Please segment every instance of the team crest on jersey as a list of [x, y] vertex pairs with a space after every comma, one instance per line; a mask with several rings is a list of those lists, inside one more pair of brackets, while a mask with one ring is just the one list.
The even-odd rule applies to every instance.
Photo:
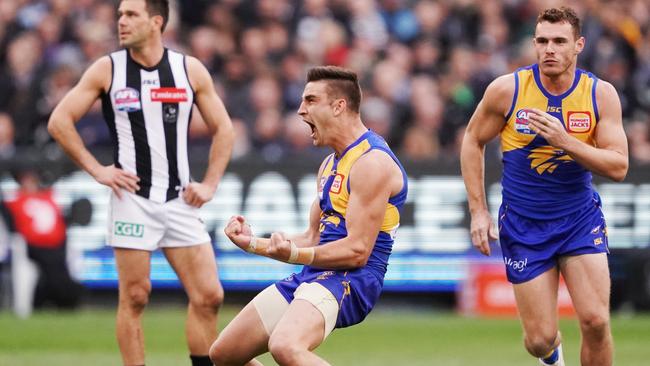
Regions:
[[140, 93], [135, 89], [128, 87], [115, 91], [113, 94], [114, 103], [117, 110], [121, 112], [133, 112], [141, 110]]
[[515, 130], [519, 133], [532, 135], [536, 133], [529, 128], [528, 116], [530, 112], [528, 109], [521, 109], [516, 112], [514, 124]]
[[345, 177], [343, 174], [336, 174], [332, 183], [330, 190], [330, 192], [337, 194], [341, 192], [342, 184], [343, 181]]
[[530, 168], [536, 170], [538, 174], [549, 173], [553, 173], [560, 165], [572, 162], [574, 160], [562, 150], [554, 148], [550, 146], [543, 146], [532, 150], [530, 154], [527, 157], [531, 162]]
[[590, 131], [592, 124], [592, 120], [590, 112], [576, 111], [568, 112], [567, 120], [568, 119], [567, 127], [569, 132], [578, 133], [586, 133]]
[[177, 122], [178, 112], [178, 106], [175, 104], [164, 104], [163, 107], [163, 121], [166, 123], [172, 124]]

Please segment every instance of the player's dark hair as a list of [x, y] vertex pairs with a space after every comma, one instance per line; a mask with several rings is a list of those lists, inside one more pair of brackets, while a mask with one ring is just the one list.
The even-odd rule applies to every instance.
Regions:
[[537, 24], [544, 22], [555, 23], [568, 22], [572, 27], [574, 33], [575, 39], [579, 38], [581, 34], [581, 22], [576, 13], [572, 8], [568, 7], [562, 7], [558, 8], [550, 8], [546, 9], [540, 13], [537, 19]]
[[168, 22], [169, 16], [169, 0], [145, 0], [146, 4], [146, 9], [150, 16], [160, 15], [163, 19], [163, 23], [161, 28], [161, 32], [165, 32], [164, 31]]
[[329, 96], [335, 98], [342, 98], [346, 99], [348, 107], [351, 111], [359, 113], [361, 100], [361, 90], [357, 74], [354, 72], [340, 67], [332, 66], [321, 66], [313, 68], [308, 71], [307, 82], [321, 81], [322, 80], [327, 82], [327, 91]]

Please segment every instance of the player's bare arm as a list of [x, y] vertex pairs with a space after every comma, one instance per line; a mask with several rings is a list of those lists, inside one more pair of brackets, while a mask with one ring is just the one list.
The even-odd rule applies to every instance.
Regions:
[[[231, 241], [243, 250], [256, 254], [263, 255], [267, 255], [267, 249], [270, 244], [270, 239], [266, 238], [253, 238], [255, 235], [252, 229], [243, 216], [237, 215], [231, 217], [224, 229], [224, 233], [228, 236]], [[310, 208], [308, 229], [302, 233], [285, 238], [300, 248], [315, 247], [319, 242], [320, 234], [319, 230], [321, 211], [318, 198], [315, 198]], [[316, 181], [316, 188], [319, 190], [320, 180], [328, 159], [325, 159], [320, 166]]]
[[111, 188], [117, 196], [121, 196], [120, 189], [125, 189], [133, 193], [139, 189], [137, 176], [112, 166], [102, 166], [87, 149], [76, 129], [75, 125], [88, 111], [103, 92], [108, 90], [111, 80], [111, 62], [109, 57], [105, 56], [96, 61], [84, 74], [78, 84], [70, 90], [54, 110], [48, 122], [48, 131], [71, 159], [81, 168], [90, 174], [98, 182]]
[[484, 255], [490, 255], [489, 240], [496, 240], [497, 236], [487, 205], [484, 183], [484, 153], [486, 144], [498, 136], [504, 125], [505, 118], [513, 98], [515, 85], [513, 73], [495, 79], [488, 87], [482, 99], [476, 109], [467, 126], [461, 149], [461, 169], [468, 195], [468, 200], [471, 217], [471, 236], [473, 245]]
[[[348, 233], [346, 237], [314, 248], [315, 255], [311, 266], [319, 268], [335, 269], [352, 269], [361, 267], [365, 265], [373, 248], [384, 218], [388, 201], [390, 197], [398, 193], [403, 187], [403, 177], [401, 171], [389, 155], [381, 151], [374, 150], [367, 153], [358, 159], [350, 170], [350, 196], [346, 213], [346, 226]], [[278, 242], [279, 249], [283, 249], [282, 242]], [[281, 251], [280, 255], [287, 255]]]
[[604, 176], [616, 181], [621, 181], [625, 178], [628, 168], [628, 153], [627, 140], [622, 123], [622, 115], [620, 101], [614, 88], [611, 84], [601, 80], [597, 85], [596, 94], [596, 100], [599, 108], [600, 118], [596, 126], [596, 147], [587, 144], [570, 135], [558, 119], [548, 114], [535, 109], [530, 115], [530, 123], [531, 129], [546, 139], [550, 145], [563, 150], [584, 167], [599, 175]]
[[199, 207], [211, 200], [230, 158], [234, 136], [232, 123], [223, 103], [215, 91], [212, 79], [208, 71], [196, 58], [187, 56], [186, 60], [190, 82], [195, 92], [195, 102], [203, 119], [212, 135], [212, 141], [209, 156], [208, 166], [202, 182], [192, 182], [184, 189], [183, 197], [188, 204]]

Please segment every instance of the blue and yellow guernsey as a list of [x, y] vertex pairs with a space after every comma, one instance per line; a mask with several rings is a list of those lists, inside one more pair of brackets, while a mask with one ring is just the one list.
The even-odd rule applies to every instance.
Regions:
[[[407, 176], [401, 164], [382, 137], [369, 130], [343, 151], [338, 158], [333, 153], [326, 158], [320, 179], [318, 192], [320, 200], [320, 207], [322, 211], [320, 219], [320, 245], [343, 238], [347, 236], [346, 221], [346, 212], [350, 195], [350, 183], [349, 174], [354, 163], [364, 154], [372, 150], [380, 150], [385, 152], [394, 160], [401, 170], [403, 178], [403, 188], [399, 193], [390, 198], [386, 206], [386, 213], [380, 231], [366, 267], [383, 278], [387, 268], [388, 259], [391, 252], [395, 234], [400, 222], [400, 210], [406, 199], [408, 187]], [[365, 179], [362, 177], [354, 177], [354, 179]]]
[[573, 84], [564, 94], [555, 96], [549, 93], [541, 83], [539, 67], [535, 64], [518, 70], [514, 73], [516, 85], [512, 105], [506, 117], [506, 124], [501, 132], [501, 139], [504, 169], [502, 181], [503, 193], [503, 203], [518, 214], [535, 219], [554, 219], [578, 211], [598, 198], [591, 184], [592, 178], [591, 173], [575, 161], [562, 150], [553, 147], [543, 138], [535, 134], [528, 126], [528, 109], [535, 108], [547, 112], [560, 120], [569, 134], [586, 143], [595, 147], [594, 134], [599, 118], [595, 94], [598, 79], [592, 74], [579, 69], [576, 70]]

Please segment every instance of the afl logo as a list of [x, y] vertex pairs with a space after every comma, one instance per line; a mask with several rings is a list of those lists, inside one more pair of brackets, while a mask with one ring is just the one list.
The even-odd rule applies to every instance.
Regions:
[[515, 117], [514, 126], [517, 132], [524, 134], [528, 134], [531, 135], [536, 133], [529, 128], [528, 118], [530, 111], [527, 109], [521, 109], [516, 112]]
[[133, 112], [141, 110], [140, 94], [137, 90], [128, 87], [123, 89], [118, 90], [113, 94], [114, 104], [116, 109], [121, 112]]

